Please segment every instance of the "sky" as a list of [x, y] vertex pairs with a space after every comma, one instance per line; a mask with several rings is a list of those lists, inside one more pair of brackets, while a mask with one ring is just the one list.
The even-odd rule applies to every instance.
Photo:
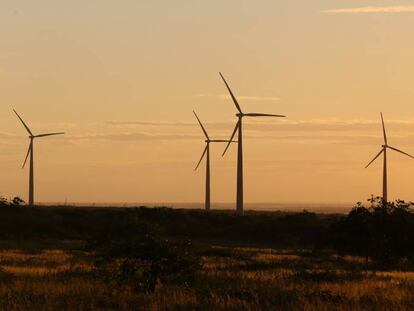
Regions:
[[[204, 197], [204, 162], [197, 173], [193, 170], [204, 148], [204, 137], [192, 113], [195, 109], [212, 138], [228, 139], [235, 124], [235, 108], [218, 73], [223, 73], [239, 100], [244, 111], [285, 114], [287, 119], [262, 119], [246, 120], [244, 128], [245, 202], [306, 203], [352, 202], [365, 201], [371, 194], [381, 195], [382, 164], [380, 160], [367, 169], [363, 168], [380, 150], [382, 142], [379, 112], [384, 113], [390, 144], [414, 155], [414, 38], [409, 31], [414, 28], [414, 1], [274, 0], [177, 0], [173, 1], [115, 0], [61, 1], [2, 0], [0, 12], [0, 194], [7, 197], [17, 195], [27, 199], [28, 169], [20, 169], [28, 146], [27, 134], [11, 109], [16, 109], [35, 133], [65, 131], [65, 136], [38, 139], [34, 146], [36, 200], [42, 202], [202, 202]], [[236, 147], [232, 147], [226, 156], [222, 157], [224, 145], [212, 145], [212, 202], [234, 202], [236, 193]], [[389, 199], [414, 200], [412, 183], [414, 160], [395, 153], [389, 155]]]

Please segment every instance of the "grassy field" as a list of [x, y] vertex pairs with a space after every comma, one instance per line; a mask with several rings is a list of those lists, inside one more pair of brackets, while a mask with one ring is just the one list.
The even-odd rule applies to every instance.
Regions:
[[[21, 228], [21, 236], [16, 232], [16, 238], [12, 239], [13, 232], [1, 230], [0, 249], [0, 310], [316, 310], [414, 310], [414, 272], [404, 269], [375, 270], [360, 257], [341, 257], [328, 250], [316, 253], [305, 243], [300, 248], [296, 242], [294, 247], [287, 247], [263, 245], [245, 245], [231, 238], [209, 241], [202, 235], [192, 239], [202, 260], [202, 268], [198, 271], [195, 283], [188, 286], [169, 284], [160, 285], [154, 293], [138, 291], [126, 286], [118, 286], [102, 278], [95, 265], [95, 254], [84, 248], [85, 241], [74, 236], [66, 236], [71, 230], [61, 227], [59, 232], [55, 232], [56, 227], [49, 224], [50, 230], [37, 225], [38, 232], [32, 231], [32, 237], [26, 237], [27, 229]], [[71, 221], [78, 224], [93, 212], [85, 210], [73, 212], [56, 209], [46, 209], [35, 213], [43, 217], [49, 215], [52, 220], [65, 214], [72, 215]], [[29, 211], [3, 212], [2, 223], [9, 221], [19, 215], [23, 219], [27, 217], [36, 222], [36, 217]], [[159, 212], [146, 210], [138, 212], [140, 218], [143, 214]], [[163, 224], [171, 213], [185, 213], [168, 211], [164, 216]], [[178, 237], [184, 233], [178, 230]]]

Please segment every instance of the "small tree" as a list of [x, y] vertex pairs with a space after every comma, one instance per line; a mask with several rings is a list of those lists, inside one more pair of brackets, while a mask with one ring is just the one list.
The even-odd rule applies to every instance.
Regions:
[[0, 208], [3, 207], [8, 207], [9, 205], [9, 203], [6, 198], [0, 196]]
[[25, 201], [19, 197], [17, 196], [15, 197], [14, 197], [10, 203], [10, 206], [13, 207], [20, 207], [24, 205], [25, 203]]
[[26, 203], [21, 198], [17, 196], [15, 197], [11, 200], [7, 200], [6, 198], [0, 196], [0, 207], [20, 207], [24, 205]]
[[376, 262], [386, 264], [402, 258], [409, 258], [414, 257], [414, 212], [412, 208], [413, 203], [400, 200], [383, 204], [382, 198], [378, 197], [367, 200], [371, 203], [371, 207], [365, 207], [359, 202], [346, 217], [332, 227], [332, 241], [336, 249], [340, 252], [366, 256], [367, 261], [369, 257]]

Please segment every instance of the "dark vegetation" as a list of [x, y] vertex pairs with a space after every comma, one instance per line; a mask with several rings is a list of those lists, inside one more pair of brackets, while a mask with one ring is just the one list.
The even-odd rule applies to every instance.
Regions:
[[392, 264], [402, 259], [414, 260], [414, 216], [413, 203], [400, 200], [383, 205], [382, 198], [377, 197], [370, 200], [371, 206], [365, 207], [359, 202], [347, 216], [341, 219], [331, 227], [331, 244], [339, 253], [346, 254], [351, 254], [365, 257], [367, 261], [370, 259], [378, 265], [383, 266]]
[[0, 208], [11, 207], [20, 207], [24, 206], [25, 202], [19, 197], [15, 197], [12, 199], [8, 200], [5, 198], [0, 196]]
[[249, 213], [244, 217], [238, 217], [231, 212], [221, 211], [209, 213], [197, 210], [175, 210], [167, 208], [88, 208], [66, 207], [37, 207], [33, 209], [25, 208], [4, 208], [0, 210], [0, 238], [16, 240], [39, 239], [50, 241], [54, 239], [63, 240], [97, 241], [120, 240], [135, 236], [150, 234], [171, 239], [184, 239], [238, 243], [242, 245], [261, 245], [277, 247], [303, 247], [308, 248], [312, 247], [324, 237], [332, 224], [340, 219], [340, 215], [317, 215], [309, 212], [299, 213]]
[[221, 251], [209, 248], [209, 244], [259, 245], [277, 247], [290, 247], [309, 248], [326, 232], [337, 216], [320, 216], [307, 212], [296, 214], [274, 213], [252, 213], [242, 219], [230, 212], [219, 212], [209, 213], [193, 210], [175, 210], [167, 208], [95, 208], [49, 207], [23, 208], [19, 205], [7, 204], [0, 210], [0, 241], [3, 247], [34, 249], [47, 249], [66, 241], [73, 250], [86, 251], [94, 256], [96, 272], [99, 277], [118, 287], [128, 287], [138, 291], [154, 292], [159, 285], [174, 284], [187, 287], [196, 281], [197, 272], [202, 268], [201, 256]]
[[184, 249], [176, 245], [189, 244], [192, 240], [196, 244], [227, 244], [245, 246], [262, 246], [287, 249], [305, 249], [315, 254], [325, 251], [334, 250], [340, 255], [358, 255], [381, 265], [393, 264], [401, 259], [414, 260], [414, 213], [411, 202], [397, 201], [383, 205], [381, 198], [371, 199], [369, 208], [359, 202], [348, 215], [323, 215], [305, 211], [301, 213], [263, 212], [248, 212], [246, 216], [240, 217], [229, 211], [217, 211], [209, 213], [198, 210], [175, 210], [163, 207], [157, 208], [87, 208], [65, 207], [39, 207], [32, 209], [22, 207], [23, 201], [18, 198], [8, 201], [0, 198], [0, 239], [4, 245], [9, 241], [53, 243], [53, 241], [78, 241], [79, 247], [85, 247], [109, 258], [123, 257], [130, 260], [134, 255], [137, 259], [143, 253], [141, 260], [151, 261], [149, 249], [153, 248], [164, 254], [162, 261], [168, 261], [172, 255], [168, 253], [169, 248]]
[[[379, 197], [365, 207], [360, 203], [347, 215], [324, 215], [307, 212], [297, 213], [269, 212], [248, 212], [242, 218], [229, 211], [174, 210], [167, 208], [104, 208], [46, 207], [26, 208], [21, 200], [0, 200], [0, 305], [11, 310], [36, 309], [187, 310], [266, 310], [273, 309], [296, 310], [365, 310], [369, 309], [386, 310], [396, 306], [400, 309], [414, 307], [412, 290], [414, 281], [408, 274], [402, 278], [400, 272], [414, 270], [414, 215], [411, 203], [400, 201], [383, 205]], [[384, 285], [387, 289], [388, 295], [384, 295]]]

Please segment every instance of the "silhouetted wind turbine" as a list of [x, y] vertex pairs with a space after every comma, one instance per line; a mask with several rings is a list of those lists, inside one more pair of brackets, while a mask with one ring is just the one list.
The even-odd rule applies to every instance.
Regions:
[[238, 147], [237, 170], [237, 196], [236, 209], [239, 215], [244, 215], [243, 194], [243, 152], [242, 137], [243, 139], [242, 130], [242, 123], [243, 117], [287, 117], [283, 115], [268, 114], [260, 113], [243, 113], [237, 100], [225, 79], [220, 72], [220, 75], [224, 82], [238, 111], [236, 115], [238, 117], [238, 121], [231, 136], [230, 141], [223, 152], [223, 156], [227, 151], [237, 131], [238, 133]]
[[48, 133], [44, 134], [34, 135], [26, 124], [16, 111], [13, 109], [14, 112], [20, 120], [26, 129], [29, 134], [30, 143], [29, 146], [27, 154], [23, 164], [22, 168], [24, 168], [26, 163], [29, 156], [30, 154], [30, 163], [29, 184], [29, 207], [34, 207], [34, 166], [33, 151], [34, 139], [49, 136], [61, 135], [65, 133], [61, 132], [57, 133]]
[[386, 132], [384, 122], [383, 115], [381, 111], [382, 130], [383, 128], [384, 144], [381, 150], [374, 158], [365, 168], [367, 168], [382, 154], [384, 155], [383, 162], [383, 203], [385, 206], [388, 202], [388, 198], [387, 197], [388, 193], [387, 184], [387, 149], [390, 149], [410, 157], [414, 159], [414, 157], [407, 153], [395, 148], [388, 145]]
[[204, 157], [207, 156], [206, 161], [206, 182], [205, 187], [206, 185], [205, 196], [205, 208], [208, 212], [210, 209], [210, 197], [211, 193], [210, 182], [210, 143], [225, 143], [230, 141], [228, 140], [211, 140], [207, 132], [199, 118], [195, 112], [193, 111], [194, 114], [197, 119], [204, 134], [206, 138], [205, 142], [206, 146], [198, 163], [195, 169], [196, 170], [197, 170], [201, 163]]

